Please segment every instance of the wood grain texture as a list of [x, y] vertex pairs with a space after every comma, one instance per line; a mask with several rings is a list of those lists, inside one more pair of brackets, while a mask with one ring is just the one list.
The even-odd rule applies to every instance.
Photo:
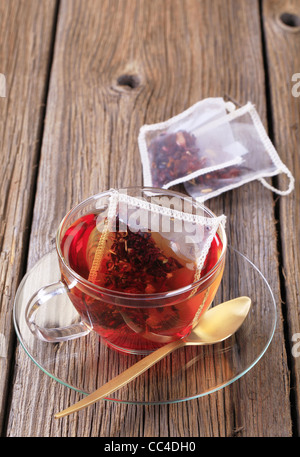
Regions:
[[[294, 74], [300, 73], [300, 5], [298, 1], [265, 1], [263, 5], [263, 20], [266, 38], [268, 67], [270, 68], [269, 77], [274, 142], [282, 158], [296, 178], [294, 192], [289, 198], [281, 199], [278, 203], [280, 238], [282, 249], [282, 270], [284, 301], [283, 305], [286, 321], [292, 380], [293, 397], [295, 402], [294, 407], [294, 413], [297, 418], [298, 434], [300, 430], [300, 364], [299, 352], [294, 355], [292, 351], [294, 343], [300, 339], [293, 340], [293, 335], [300, 335], [299, 293], [300, 287], [300, 249], [299, 245], [300, 235], [300, 184], [298, 179], [300, 171], [300, 138], [299, 134], [300, 118], [300, 91], [296, 90], [296, 97], [293, 87], [296, 83], [292, 78]], [[279, 177], [278, 184], [283, 190], [287, 184], [285, 177]], [[285, 17], [284, 13], [288, 13], [287, 21]]]
[[[61, 0], [60, 4], [43, 139], [29, 253], [29, 267], [53, 247], [53, 241], [60, 220], [72, 206], [91, 194], [107, 188], [142, 184], [142, 177], [137, 138], [140, 125], [164, 120], [206, 97], [228, 95], [242, 104], [249, 100], [254, 102], [266, 125], [265, 77], [258, 1], [240, 1], [206, 0], [129, 0]], [[290, 436], [292, 432], [289, 391], [289, 378], [280, 304], [280, 285], [273, 195], [259, 183], [250, 183], [210, 202], [209, 206], [218, 213], [224, 212], [228, 217], [227, 231], [231, 242], [258, 266], [269, 280], [278, 304], [279, 319], [274, 338], [265, 356], [246, 376], [219, 392], [188, 402], [170, 405], [134, 406], [108, 402], [103, 402], [60, 421], [53, 420], [53, 413], [80, 399], [80, 395], [56, 383], [41, 372], [19, 348], [16, 354], [15, 376], [7, 428], [7, 436], [163, 436], [182, 437], [205, 436]]]
[[0, 49], [0, 70], [6, 80], [6, 96], [0, 99], [0, 155], [1, 159], [0, 178], [1, 185], [0, 210], [1, 219], [0, 240], [0, 293], [0, 336], [1, 340], [0, 367], [0, 431], [2, 424], [7, 398], [7, 388], [13, 344], [15, 337], [12, 321], [12, 308], [14, 295], [20, 278], [24, 271], [25, 254], [28, 238], [31, 212], [34, 196], [34, 187], [40, 146], [43, 115], [47, 84], [47, 75], [52, 39], [52, 31], [55, 8], [55, 1], [46, 1], [34, 0], [30, 2], [16, 0], [8, 1], [0, 1], [0, 28], [1, 32]]

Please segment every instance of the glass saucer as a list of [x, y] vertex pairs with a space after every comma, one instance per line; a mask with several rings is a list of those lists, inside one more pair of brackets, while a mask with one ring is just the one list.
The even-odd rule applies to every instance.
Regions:
[[[240, 296], [248, 296], [253, 300], [249, 314], [243, 324], [233, 336], [221, 343], [209, 346], [189, 346], [179, 349], [166, 357], [130, 383], [112, 394], [107, 400], [132, 404], [162, 404], [180, 402], [200, 397], [219, 390], [240, 378], [252, 368], [261, 358], [271, 342], [276, 325], [276, 305], [272, 291], [264, 276], [252, 262], [232, 247], [228, 246], [225, 270], [222, 282], [212, 306], [227, 300]], [[48, 375], [65, 386], [85, 394], [89, 394], [142, 358], [143, 356], [120, 353], [110, 348], [93, 332], [81, 338], [61, 343], [50, 343], [41, 341], [31, 333], [25, 321], [25, 308], [29, 299], [38, 288], [58, 280], [60, 276], [56, 251], [52, 251], [41, 259], [25, 276], [19, 286], [14, 303], [14, 324], [20, 343], [30, 358]], [[65, 302], [65, 313], [57, 319], [55, 299], [53, 299], [53, 321], [49, 324], [59, 326], [71, 324], [78, 316], [67, 296]]]

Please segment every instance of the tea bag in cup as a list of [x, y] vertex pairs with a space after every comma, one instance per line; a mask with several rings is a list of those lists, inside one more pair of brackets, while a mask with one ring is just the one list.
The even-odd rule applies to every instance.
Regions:
[[[192, 196], [198, 200], [203, 202], [213, 197], [254, 180], [259, 180], [263, 185], [279, 195], [287, 195], [294, 189], [294, 178], [291, 172], [281, 160], [271, 141], [253, 104], [249, 102], [246, 105], [210, 123], [205, 127], [214, 133], [223, 124], [230, 128], [233, 142], [229, 147], [237, 157], [242, 158], [242, 161], [231, 166], [225, 166], [216, 170], [211, 171], [184, 183], [186, 191]], [[287, 175], [289, 182], [288, 188], [284, 190], [277, 189], [268, 183], [265, 178], [275, 176], [283, 173]], [[238, 144], [238, 149], [235, 154], [234, 150]], [[242, 148], [244, 152], [240, 154]]]
[[[213, 239], [221, 223], [225, 224], [225, 216], [215, 217], [206, 217], [202, 214], [193, 214], [182, 210], [182, 200], [149, 193], [148, 197], [137, 198], [115, 190], [111, 197], [106, 219], [102, 217], [90, 237], [87, 248], [87, 252], [90, 257], [88, 261], [90, 268], [89, 281], [101, 286], [130, 293], [145, 294], [160, 293], [190, 285], [199, 279]], [[192, 206], [186, 203], [186, 207], [190, 210]]]
[[[120, 316], [129, 329], [145, 339], [158, 343], [163, 343], [179, 335], [184, 336], [211, 302], [221, 279], [223, 271], [223, 263], [219, 266], [206, 284], [200, 284], [199, 280], [214, 268], [220, 258], [223, 247], [221, 239], [216, 240], [218, 228], [225, 225], [225, 216], [208, 216], [204, 213], [203, 208], [192, 205], [189, 197], [182, 199], [157, 193], [150, 190], [139, 197], [113, 190], [105, 221], [102, 216], [97, 229], [99, 233], [98, 238], [92, 235], [88, 251], [93, 254], [88, 262], [91, 266], [89, 280], [100, 287], [128, 294], [132, 299], [129, 306], [117, 306], [106, 305], [102, 307], [111, 320], [119, 323]], [[161, 296], [161, 302], [156, 298]]]
[[241, 156], [246, 152], [238, 143], [234, 145], [234, 140], [230, 126], [224, 122], [217, 124], [213, 130], [205, 127], [235, 109], [233, 102], [225, 102], [222, 97], [205, 99], [195, 104], [185, 111], [163, 122], [155, 124], [142, 126], [140, 130], [138, 140], [143, 170], [144, 185], [147, 186], [167, 189], [177, 184], [182, 183], [214, 170], [242, 162]]

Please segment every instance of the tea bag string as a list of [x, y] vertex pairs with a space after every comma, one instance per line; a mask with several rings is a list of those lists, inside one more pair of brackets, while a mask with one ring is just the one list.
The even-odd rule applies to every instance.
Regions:
[[289, 179], [289, 184], [288, 189], [283, 191], [278, 189], [271, 185], [262, 177], [258, 179], [265, 187], [273, 191], [279, 195], [284, 196], [288, 194], [293, 191], [294, 187], [295, 180], [292, 174], [285, 164], [281, 160], [274, 147], [266, 132], [259, 116], [254, 106], [250, 102], [245, 106], [249, 105], [249, 113], [253, 121], [254, 126], [266, 150], [274, 164], [277, 168], [279, 172], [285, 173]]
[[202, 250], [200, 255], [198, 259], [197, 260], [197, 265], [194, 278], [194, 282], [196, 282], [200, 279], [201, 275], [201, 272], [206, 258], [209, 252], [211, 245], [212, 242], [218, 228], [218, 226], [212, 230], [205, 243], [204, 249]]
[[287, 195], [293, 191], [294, 187], [294, 183], [295, 181], [293, 176], [289, 170], [287, 169], [285, 170], [283, 169], [279, 171], [281, 171], [287, 175], [289, 179], [289, 184], [288, 189], [283, 191], [271, 185], [263, 178], [258, 178], [258, 182], [259, 180], [264, 186], [265, 187], [279, 195], [283, 196]]
[[[218, 225], [212, 232], [208, 238], [206, 243], [205, 248], [202, 252], [197, 262], [197, 266], [194, 277], [194, 282], [200, 281], [202, 269], [207, 255], [208, 255], [211, 244], [214, 237], [218, 228]], [[207, 290], [203, 299], [199, 307], [193, 320], [193, 326], [198, 320], [198, 318], [203, 309], [205, 305], [210, 292], [211, 286], [212, 285], [210, 285]], [[194, 287], [189, 296], [190, 299], [193, 296], [198, 292], [199, 286], [195, 287]], [[225, 220], [220, 223], [225, 224]]]
[[226, 115], [200, 127], [193, 133], [197, 135], [203, 134], [212, 129], [217, 127], [225, 122], [229, 122], [248, 113], [251, 117], [256, 131], [270, 158], [277, 169], [277, 173], [285, 173], [289, 179], [289, 185], [287, 190], [280, 190], [271, 185], [262, 177], [258, 177], [257, 180], [259, 181], [267, 188], [282, 196], [287, 195], [294, 189], [295, 180], [291, 172], [281, 160], [272, 143], [266, 132], [261, 120], [254, 106], [251, 102], [247, 102], [248, 103], [236, 110], [229, 110], [229, 114]]
[[114, 191], [109, 200], [109, 204], [108, 208], [107, 217], [105, 220], [103, 230], [100, 236], [98, 244], [95, 253], [93, 261], [92, 266], [89, 273], [88, 281], [95, 283], [98, 273], [101, 262], [103, 258], [105, 245], [109, 234], [112, 230], [116, 214], [116, 208], [118, 203], [118, 199], [117, 195]]
[[[208, 297], [210, 293], [211, 288], [211, 284], [207, 289], [205, 293], [204, 297], [196, 313], [192, 323], [192, 327], [194, 327], [194, 325], [198, 323], [198, 319], [200, 315], [206, 304]], [[197, 291], [195, 290], [196, 291], [192, 293], [189, 298], [194, 295], [194, 293]]]

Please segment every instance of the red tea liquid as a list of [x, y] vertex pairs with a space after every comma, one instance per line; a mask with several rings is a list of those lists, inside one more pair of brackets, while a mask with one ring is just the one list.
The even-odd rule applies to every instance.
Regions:
[[[102, 253], [95, 266], [95, 255], [98, 248], [104, 221], [99, 225], [99, 214], [88, 214], [75, 222], [66, 232], [61, 243], [62, 253], [72, 269], [82, 277], [105, 289], [132, 294], [137, 298], [142, 294], [155, 294], [169, 292], [189, 285], [194, 282], [196, 265], [184, 256], [178, 256], [170, 247], [170, 242], [158, 233], [142, 232], [122, 231], [108, 232], [105, 238]], [[143, 297], [139, 303], [134, 300], [127, 301], [117, 300], [99, 292], [99, 299], [90, 297], [78, 286], [71, 289], [70, 297], [74, 305], [84, 320], [114, 348], [131, 352], [149, 352], [170, 341], [186, 336], [196, 322], [202, 312], [207, 309], [214, 297], [223, 273], [223, 264], [211, 277], [193, 293], [189, 291], [168, 299], [155, 300], [155, 307], [150, 297]], [[201, 273], [202, 278], [216, 265], [222, 251], [222, 242], [217, 234], [213, 240]]]

